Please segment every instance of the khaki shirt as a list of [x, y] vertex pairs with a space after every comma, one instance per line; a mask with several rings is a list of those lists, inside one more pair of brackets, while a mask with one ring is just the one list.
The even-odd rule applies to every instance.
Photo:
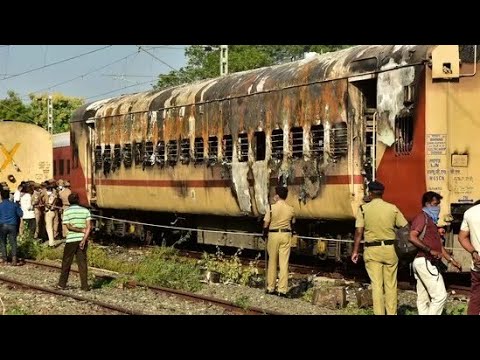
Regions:
[[278, 200], [275, 204], [271, 205], [271, 215], [269, 210], [267, 206], [267, 211], [264, 218], [264, 222], [270, 223], [269, 229], [291, 229], [291, 223], [295, 216], [293, 207], [289, 205], [283, 200]]
[[408, 224], [407, 220], [396, 206], [387, 202], [379, 198], [375, 198], [370, 203], [362, 205], [363, 209], [363, 214], [360, 208], [358, 210], [356, 220], [356, 228], [365, 228], [364, 235], [365, 242], [380, 240], [391, 240], [396, 238], [395, 227], [400, 228]]
[[68, 200], [68, 196], [72, 193], [70, 189], [66, 188], [64, 188], [59, 192], [59, 196], [62, 202], [63, 207], [64, 209], [68, 207], [70, 205]]

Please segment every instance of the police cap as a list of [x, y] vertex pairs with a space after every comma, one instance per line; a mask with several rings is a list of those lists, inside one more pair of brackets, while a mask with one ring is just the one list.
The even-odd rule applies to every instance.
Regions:
[[373, 181], [368, 184], [368, 190], [371, 191], [384, 191], [385, 188], [383, 184], [377, 181]]

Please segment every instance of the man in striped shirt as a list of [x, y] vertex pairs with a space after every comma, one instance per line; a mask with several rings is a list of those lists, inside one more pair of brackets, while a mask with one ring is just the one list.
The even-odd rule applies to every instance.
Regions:
[[68, 197], [70, 207], [64, 212], [63, 223], [69, 231], [66, 240], [62, 262], [62, 269], [58, 285], [59, 288], [65, 289], [68, 279], [70, 270], [74, 255], [76, 256], [81, 283], [81, 289], [87, 291], [89, 290], [87, 279], [87, 244], [89, 235], [91, 231], [91, 215], [89, 210], [83, 207], [79, 206], [79, 197], [77, 193], [71, 193]]

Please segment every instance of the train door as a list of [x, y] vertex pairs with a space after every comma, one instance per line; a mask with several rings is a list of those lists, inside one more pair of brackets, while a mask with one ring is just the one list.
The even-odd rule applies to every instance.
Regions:
[[[364, 178], [365, 185], [376, 179], [377, 155], [377, 94], [377, 81], [376, 74], [373, 74], [365, 76], [361, 76], [349, 79], [349, 83], [353, 86], [353, 98], [352, 104], [355, 110], [358, 115], [357, 120], [361, 125], [357, 128], [361, 138], [360, 158], [362, 161], [362, 168], [361, 172]], [[352, 91], [349, 90], [350, 95], [352, 95]], [[366, 193], [366, 185], [364, 188]]]
[[95, 160], [98, 155], [96, 152], [96, 122], [94, 118], [89, 118], [86, 122], [88, 126], [88, 143], [86, 147], [86, 152], [85, 156], [86, 162], [86, 179], [92, 179], [87, 189], [87, 193], [90, 203], [96, 203], [95, 174], [96, 176], [95, 165], [96, 161]]

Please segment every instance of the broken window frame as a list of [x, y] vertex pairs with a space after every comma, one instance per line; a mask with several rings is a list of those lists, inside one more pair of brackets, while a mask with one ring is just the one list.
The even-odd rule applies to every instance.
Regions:
[[218, 160], [218, 137], [216, 136], [209, 136], [208, 139], [208, 164], [209, 166], [215, 164]]
[[311, 142], [310, 151], [312, 157], [321, 158], [325, 157], [324, 156], [324, 146], [325, 148], [324, 134], [325, 130], [323, 124], [320, 124], [316, 125], [312, 125], [310, 129], [310, 138]]
[[132, 144], [130, 143], [125, 143], [123, 146], [122, 153], [123, 163], [125, 168], [130, 168], [133, 164], [132, 148]]
[[169, 140], [167, 146], [167, 160], [169, 165], [172, 166], [176, 165], [178, 161], [179, 155], [179, 147], [178, 145], [179, 141], [177, 140]]
[[232, 163], [233, 159], [233, 139], [232, 135], [224, 135], [222, 139], [222, 146], [223, 162], [228, 163]]
[[249, 143], [248, 134], [246, 133], [240, 133], [238, 136], [237, 140], [238, 144], [237, 150], [238, 160], [240, 162], [248, 162], [249, 152]]
[[336, 160], [348, 154], [348, 148], [349, 144], [348, 137], [348, 126], [346, 122], [342, 121], [336, 123], [331, 126], [330, 133], [330, 149], [333, 159]]
[[96, 145], [94, 151], [94, 158], [95, 170], [97, 171], [101, 169], [103, 165], [102, 156], [102, 146], [100, 145]]
[[109, 144], [104, 146], [103, 157], [102, 162], [103, 160], [103, 165], [104, 173], [105, 175], [110, 172], [111, 168], [112, 161], [111, 158], [111, 145]]
[[256, 131], [255, 130], [253, 140], [254, 138], [254, 149], [255, 161], [262, 161], [266, 160], [266, 145], [267, 147], [266, 140], [266, 135], [265, 131]]
[[274, 129], [271, 134], [271, 147], [272, 151], [271, 154], [271, 158], [277, 160], [282, 160], [284, 155], [284, 134], [282, 129]]
[[408, 114], [398, 115], [395, 118], [395, 154], [398, 156], [403, 156], [410, 155], [413, 149], [413, 145], [415, 133], [414, 124], [414, 119], [412, 115]]
[[154, 147], [153, 142], [149, 140], [145, 142], [143, 160], [143, 167], [151, 167], [155, 165]]
[[191, 156], [190, 153], [190, 138], [182, 138], [180, 142], [180, 153], [179, 157], [181, 164], [187, 165], [190, 161]]
[[304, 154], [303, 153], [303, 143], [304, 139], [303, 132], [303, 127], [293, 127], [291, 128], [290, 129], [290, 138], [291, 154], [292, 158], [297, 159], [302, 159]]
[[121, 145], [119, 144], [115, 144], [114, 146], [112, 164], [112, 171], [114, 172], [121, 167], [122, 159], [122, 154]]
[[157, 143], [155, 150], [155, 159], [157, 164], [161, 167], [162, 167], [165, 165], [166, 159], [165, 161], [166, 155], [166, 148], [165, 141], [161, 140], [160, 139]]
[[204, 162], [204, 142], [203, 137], [196, 137], [194, 140], [194, 163], [196, 164], [200, 164]]

